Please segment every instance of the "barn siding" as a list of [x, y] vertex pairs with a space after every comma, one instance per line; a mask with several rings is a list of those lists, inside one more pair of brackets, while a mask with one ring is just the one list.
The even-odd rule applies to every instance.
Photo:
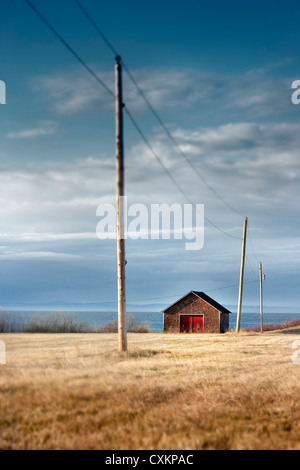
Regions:
[[[195, 294], [191, 293], [166, 310], [164, 313], [164, 332], [177, 333], [180, 331], [180, 315], [187, 314], [195, 314], [204, 315], [204, 325], [203, 332], [208, 333], [220, 333], [220, 320], [221, 322], [220, 316], [225, 316], [229, 320], [228, 314], [222, 314], [217, 310], [202, 299], [198, 297]], [[226, 326], [226, 319], [222, 319], [223, 324]]]

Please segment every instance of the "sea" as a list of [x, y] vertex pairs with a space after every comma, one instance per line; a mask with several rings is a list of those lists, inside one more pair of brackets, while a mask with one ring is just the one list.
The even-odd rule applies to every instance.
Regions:
[[[104, 326], [108, 323], [117, 319], [117, 312], [93, 311], [58, 311], [65, 316], [69, 315], [79, 323], [84, 323], [87, 327], [94, 328]], [[147, 311], [141, 311], [132, 313], [128, 312], [135, 317], [137, 323], [143, 325], [148, 324], [151, 332], [163, 332], [163, 313], [156, 311], [151, 312]], [[300, 313], [263, 313], [263, 323], [275, 325], [284, 323], [296, 319], [300, 319]], [[35, 311], [31, 310], [23, 311], [16, 311], [6, 312], [7, 315], [21, 322], [27, 322], [32, 318], [38, 315], [42, 316], [51, 313], [55, 314], [58, 313], [57, 311]], [[260, 325], [260, 313], [253, 313], [242, 312], [241, 317], [241, 328], [252, 328]], [[236, 325], [236, 314], [232, 313], [229, 316], [229, 329], [235, 329]]]

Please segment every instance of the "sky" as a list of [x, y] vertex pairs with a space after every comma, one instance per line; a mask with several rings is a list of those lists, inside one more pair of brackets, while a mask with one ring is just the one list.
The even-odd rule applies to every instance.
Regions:
[[[82, 4], [117, 51], [178, 146], [174, 146], [123, 69], [123, 101], [142, 131], [153, 151], [147, 146], [126, 114], [124, 120], [125, 184], [129, 204], [181, 204], [204, 204], [204, 246], [198, 250], [186, 250], [185, 239], [126, 239], [126, 280], [128, 308], [140, 310], [164, 308], [191, 290], [203, 291], [234, 312], [237, 307], [244, 218], [248, 217], [249, 229], [247, 239], [243, 309], [259, 311], [258, 262], [262, 262], [266, 278], [263, 284], [265, 310], [300, 313], [300, 241], [299, 237], [300, 157], [300, 106], [292, 103], [292, 82], [300, 79], [299, 42], [300, 5], [298, 1], [225, 1], [108, 1], [82, 0]], [[0, 0], [0, 79], [6, 84], [6, 104], [0, 104], [0, 303], [1, 308], [116, 309], [117, 291], [117, 241], [97, 239], [97, 208], [104, 203], [114, 204], [116, 188], [115, 99], [96, 81], [46, 26], [24, 0]], [[114, 92], [115, 55], [107, 46], [73, 0], [32, 0], [34, 4], [97, 76]], [[163, 162], [164, 170], [154, 154]]]

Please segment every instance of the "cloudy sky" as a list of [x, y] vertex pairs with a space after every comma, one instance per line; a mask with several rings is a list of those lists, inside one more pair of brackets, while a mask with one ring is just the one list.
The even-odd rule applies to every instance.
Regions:
[[[244, 216], [249, 219], [244, 297], [245, 309], [259, 309], [258, 261], [262, 261], [265, 274], [264, 297], [266, 308], [299, 311], [300, 297], [299, 181], [300, 173], [300, 107], [291, 103], [292, 82], [300, 78], [299, 44], [300, 5], [294, 1], [265, 1], [201, 0], [143, 2], [135, 0], [108, 2], [82, 0], [83, 5], [119, 53], [137, 82], [180, 148], [175, 147], [147, 106], [128, 76], [124, 71], [124, 102], [167, 171], [160, 164], [125, 114], [126, 193], [129, 203], [158, 204], [205, 204], [204, 247], [197, 251], [185, 250], [185, 239], [128, 240], [126, 244], [127, 302], [141, 309], [150, 304], [168, 305], [191, 289], [204, 291], [225, 306], [236, 309]], [[117, 296], [115, 240], [99, 240], [96, 235], [98, 205], [115, 201], [115, 130], [114, 99], [87, 71], [59, 41], [23, 0], [2, 0], [0, 20], [0, 79], [6, 83], [6, 104], [0, 106], [0, 304], [4, 308], [84, 306], [114, 308]], [[113, 91], [115, 57], [73, 0], [34, 0], [34, 4], [92, 70]]]

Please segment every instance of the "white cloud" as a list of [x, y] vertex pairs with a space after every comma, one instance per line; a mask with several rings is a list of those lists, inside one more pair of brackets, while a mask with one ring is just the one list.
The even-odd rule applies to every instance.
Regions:
[[40, 136], [51, 135], [56, 133], [57, 131], [57, 123], [56, 123], [52, 121], [42, 121], [39, 126], [35, 128], [22, 130], [15, 132], [11, 132], [6, 135], [7, 138], [12, 139], [28, 139], [35, 138]]
[[[289, 246], [291, 239], [295, 239], [299, 230], [299, 222], [295, 217], [295, 212], [298, 208], [300, 171], [298, 150], [300, 137], [296, 125], [287, 123], [259, 124], [243, 122], [234, 124], [188, 130], [178, 128], [173, 135], [209, 184], [229, 203], [249, 218], [255, 249], [272, 268]], [[90, 157], [85, 159], [67, 162], [46, 162], [9, 167], [0, 172], [1, 259], [54, 259], [71, 260], [73, 254], [94, 260], [97, 256], [108, 256], [107, 246], [96, 238], [97, 217], [96, 211], [99, 204], [105, 202], [115, 203], [115, 157], [104, 160]], [[161, 134], [154, 134], [151, 143], [175, 179], [194, 202], [205, 205], [205, 215], [226, 232], [238, 236], [242, 234], [243, 220], [224, 205], [197, 176], [178, 153]], [[140, 143], [126, 151], [126, 190], [129, 203], [187, 203], [146, 146]], [[199, 255], [202, 261], [206, 259], [209, 264], [207, 271], [234, 269], [240, 248], [237, 241], [226, 237], [206, 222], [204, 248]], [[191, 263], [190, 259], [183, 261], [184, 247], [178, 249], [165, 241], [161, 251], [167, 259], [173, 250], [178, 252], [177, 258], [183, 267]], [[147, 244], [146, 254], [156, 262], [160, 260], [159, 242]], [[143, 243], [138, 241], [131, 251], [131, 258], [137, 257]], [[115, 254], [114, 245], [110, 243], [109, 248]], [[289, 255], [290, 262], [294, 265], [296, 261]], [[141, 256], [145, 256], [145, 249], [141, 249]]]
[[88, 158], [81, 161], [73, 161], [69, 163], [57, 162], [23, 165], [18, 167], [6, 168], [0, 172], [0, 184], [2, 189], [0, 197], [0, 215], [3, 221], [2, 232], [15, 233], [87, 233], [96, 229], [96, 208], [101, 202], [114, 201], [114, 161], [102, 160]]
[[[178, 129], [174, 132], [174, 136], [203, 177], [214, 190], [229, 203], [245, 214], [262, 214], [263, 210], [273, 211], [275, 207], [288, 213], [296, 208], [299, 195], [300, 166], [298, 152], [300, 137], [296, 124], [275, 123], [270, 124], [239, 123], [207, 128], [199, 128], [193, 131]], [[115, 158], [105, 160], [87, 158], [80, 161], [31, 164], [8, 168], [0, 173], [0, 212], [3, 232], [14, 233], [81, 234], [92, 233], [96, 226], [97, 220], [95, 215], [98, 205], [103, 202], [115, 202]], [[126, 190], [130, 203], [188, 203], [148, 149], [142, 143], [126, 151]], [[206, 205], [207, 217], [213, 220], [221, 220], [229, 228], [232, 224], [227, 216], [234, 216], [188, 165], [182, 157], [162, 135], [155, 135], [150, 142], [176, 181], [195, 203]]]
[[[275, 68], [282, 67], [289, 63], [288, 59], [275, 64], [267, 64], [262, 69], [254, 70], [234, 75], [222, 75], [215, 73], [200, 73], [194, 70], [136, 70], [131, 72], [151, 104], [158, 111], [180, 111], [191, 109], [201, 114], [205, 105], [206, 116], [229, 116], [245, 120], [267, 115], [272, 115], [287, 111], [293, 112], [290, 101], [290, 78], [267, 74]], [[35, 83], [35, 88], [47, 93], [55, 110], [62, 114], [74, 114], [101, 107], [108, 109], [113, 109], [114, 101], [100, 85], [85, 72], [76, 68], [66, 72], [38, 78]], [[124, 71], [124, 100], [129, 109], [136, 111], [148, 110], [141, 96]], [[114, 74], [109, 72], [98, 72], [95, 66], [95, 71], [99, 77], [114, 91]]]
[[[271, 185], [280, 180], [282, 184], [289, 184], [300, 179], [300, 166], [298, 150], [300, 143], [299, 124], [275, 123], [267, 124], [245, 123], [236, 124], [228, 124], [212, 128], [201, 128], [196, 131], [177, 130], [173, 133], [181, 147], [192, 160], [199, 170], [206, 168], [209, 172], [214, 171], [214, 175], [210, 174], [210, 180], [213, 181], [217, 176], [216, 172], [224, 172], [224, 190], [230, 180], [230, 174], [243, 178], [243, 184], [252, 178], [256, 178], [255, 187], [258, 181], [263, 180], [265, 185], [266, 197]], [[279, 190], [278, 185], [273, 190]]]
[[96, 232], [86, 232], [64, 233], [59, 232], [55, 233], [49, 233], [45, 232], [39, 233], [40, 232], [27, 233], [25, 232], [17, 234], [11, 233], [0, 233], [0, 240], [5, 241], [14, 241], [37, 242], [45, 242], [68, 241], [85, 241], [93, 239], [96, 240]]
[[1, 254], [1, 259], [6, 260], [47, 260], [60, 261], [79, 260], [83, 257], [77, 254], [59, 253], [51, 251], [47, 252], [39, 251], [8, 251]]
[[[38, 78], [35, 82], [35, 89], [47, 92], [55, 109], [58, 113], [67, 115], [81, 112], [103, 106], [109, 108], [113, 106], [113, 100], [101, 86], [90, 76], [75, 69], [68, 73], [59, 74], [51, 76], [43, 77]], [[114, 91], [114, 78], [113, 74], [109, 74], [97, 73], [102, 80], [110, 86]]]

